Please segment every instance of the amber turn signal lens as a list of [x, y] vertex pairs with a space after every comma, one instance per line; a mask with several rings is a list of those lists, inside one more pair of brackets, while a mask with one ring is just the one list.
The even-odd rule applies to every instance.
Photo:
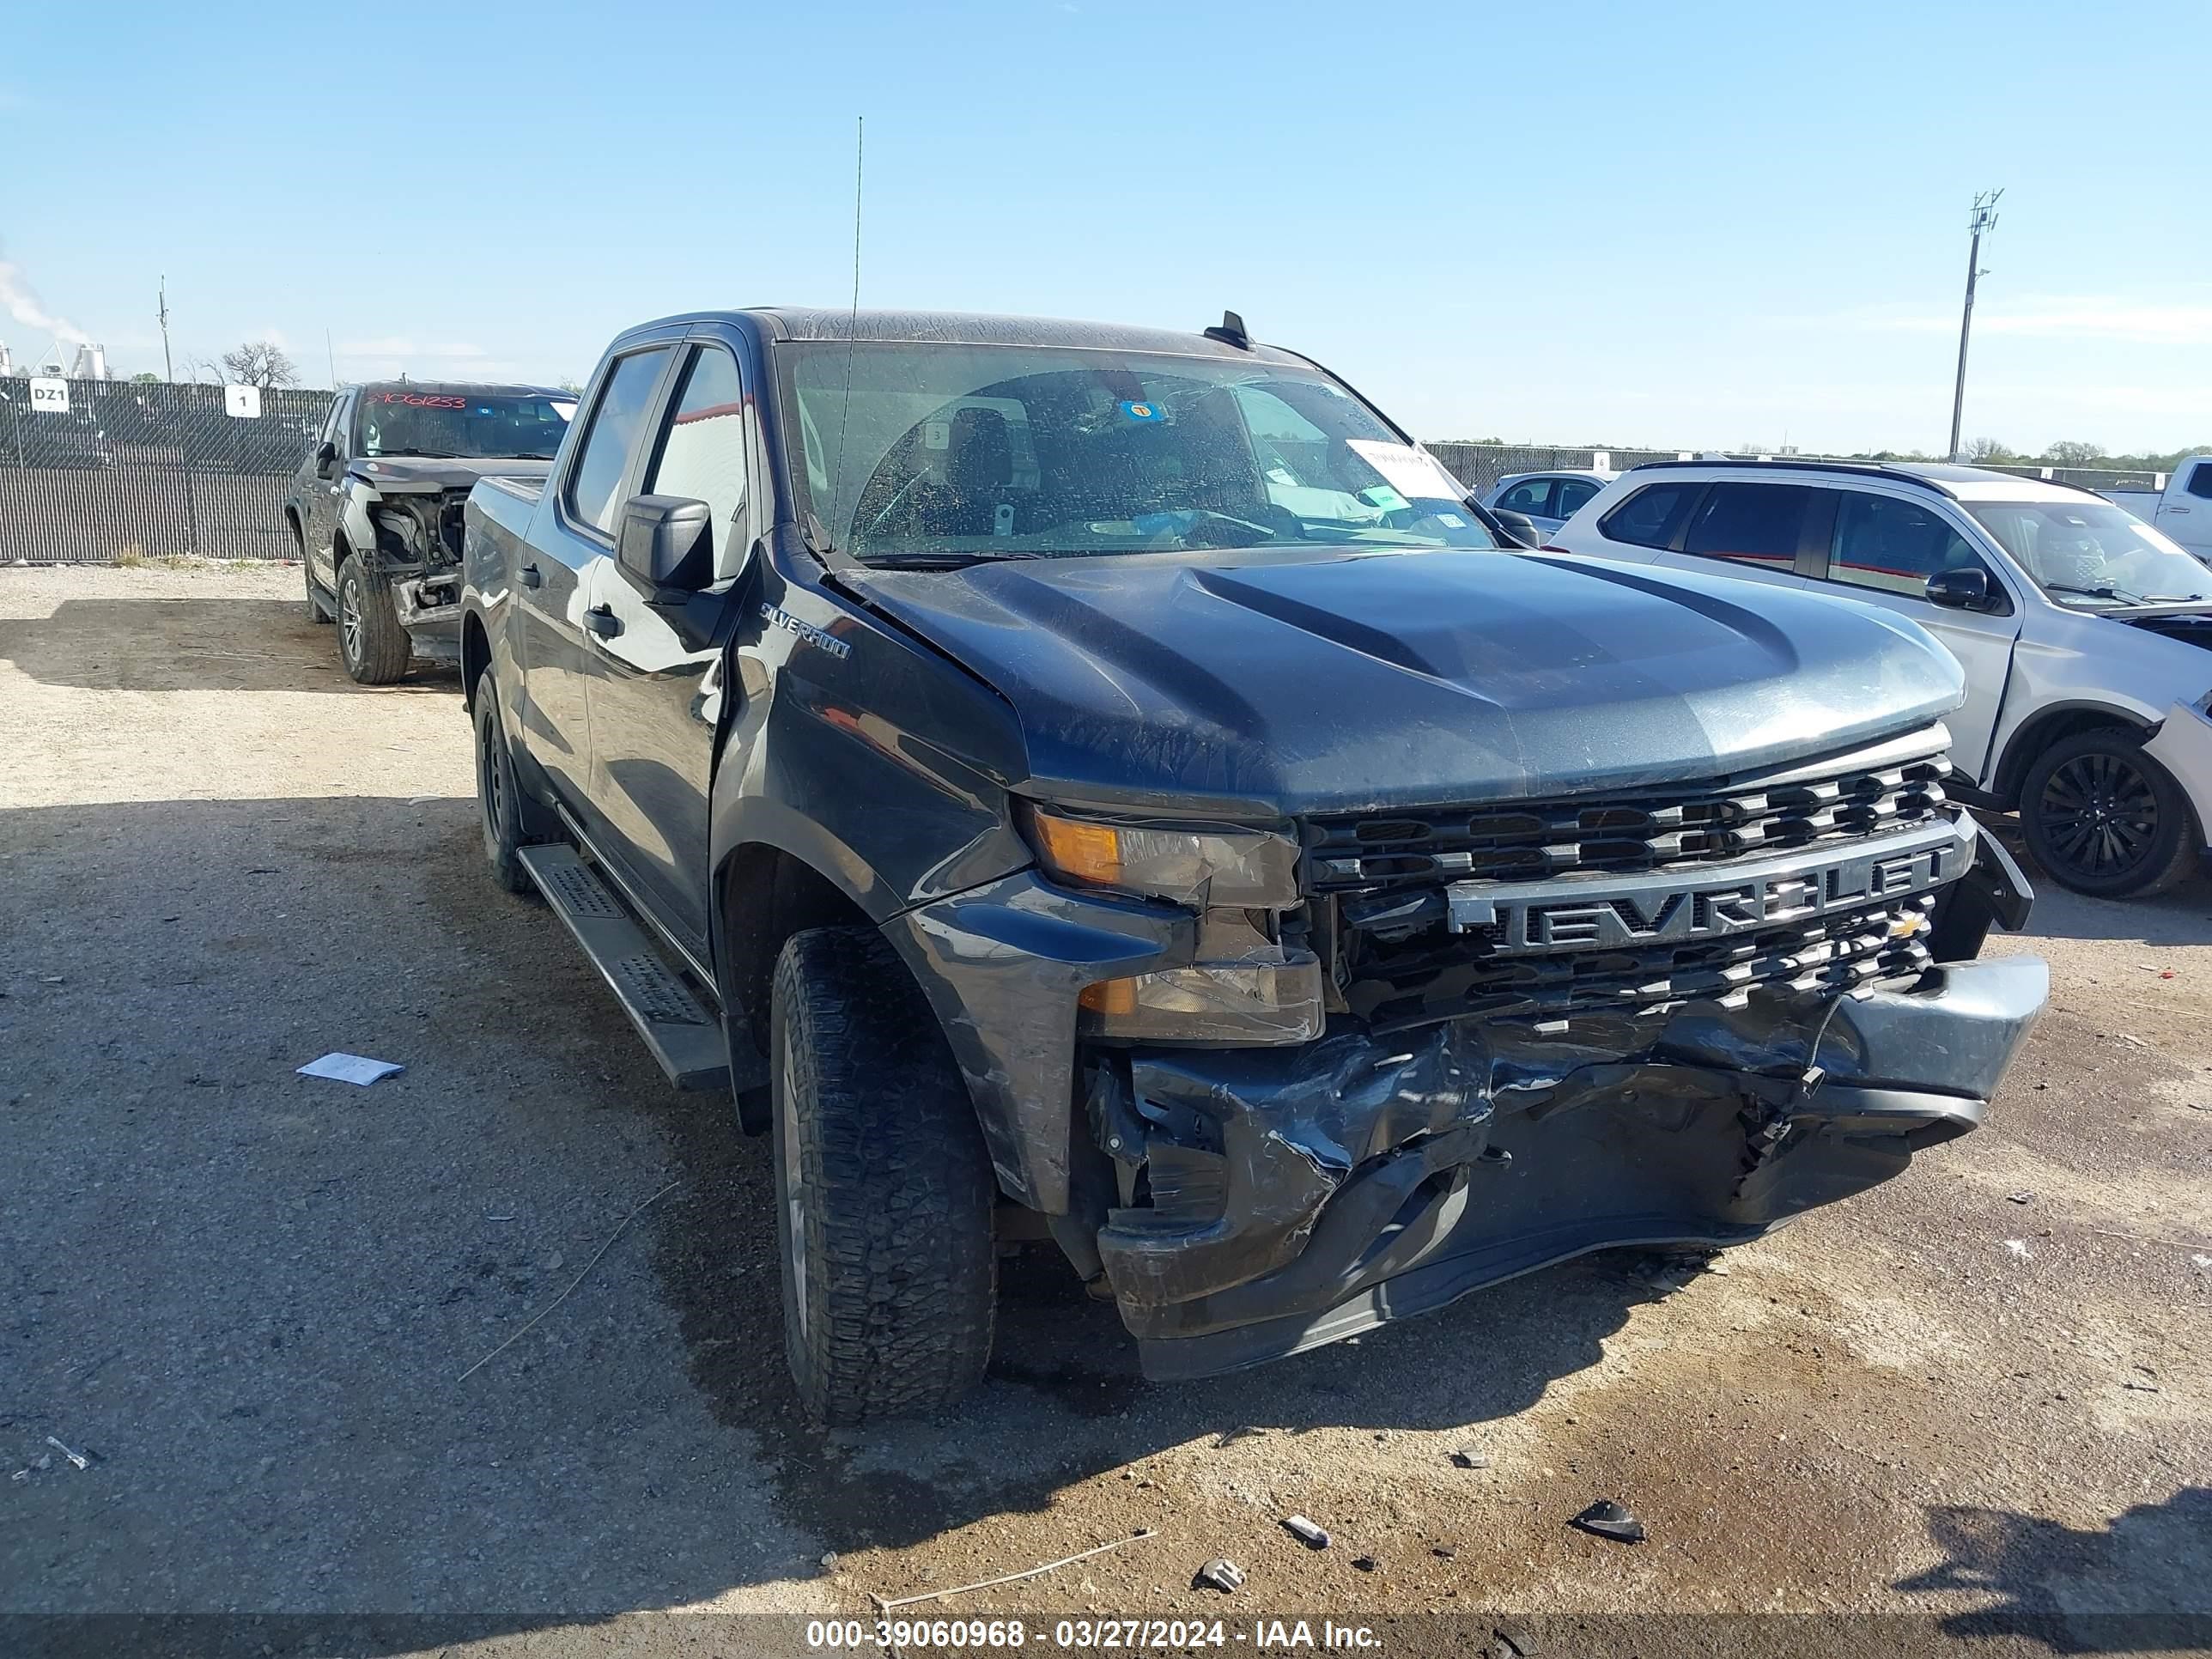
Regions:
[[1135, 1013], [1137, 1004], [1137, 981], [1132, 977], [1095, 982], [1084, 988], [1079, 998], [1079, 1006], [1094, 1012], [1109, 1017], [1128, 1017]]
[[1121, 864], [1119, 833], [1115, 826], [1039, 812], [1033, 818], [1041, 851], [1053, 869], [1064, 876], [1102, 884], [1114, 884], [1121, 878]]

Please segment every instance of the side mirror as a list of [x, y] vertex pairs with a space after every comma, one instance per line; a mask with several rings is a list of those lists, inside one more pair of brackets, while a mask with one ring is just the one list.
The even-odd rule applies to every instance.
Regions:
[[702, 500], [643, 494], [629, 499], [623, 507], [617, 533], [616, 562], [626, 579], [649, 599], [665, 588], [696, 590], [704, 586], [711, 574], [713, 541], [712, 508]]
[[1532, 549], [1541, 547], [1543, 540], [1542, 534], [1531, 519], [1523, 514], [1508, 510], [1492, 508], [1489, 514], [1519, 546]]
[[1930, 603], [1943, 608], [1985, 612], [1996, 608], [1997, 603], [1986, 570], [1978, 567], [1963, 567], [1941, 570], [1929, 578], [1924, 595]]
[[314, 453], [314, 465], [317, 476], [326, 479], [331, 477], [337, 458], [337, 453], [334, 443], [327, 440], [319, 444]]

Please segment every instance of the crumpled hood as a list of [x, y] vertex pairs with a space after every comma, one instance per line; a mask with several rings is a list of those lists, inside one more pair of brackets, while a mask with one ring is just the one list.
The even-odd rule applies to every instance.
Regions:
[[1960, 703], [1964, 680], [1954, 659], [1915, 624], [1874, 607], [1762, 584], [1583, 560], [1474, 551], [1352, 554], [1331, 550], [1007, 561], [941, 572], [872, 570], [851, 575], [854, 586], [1000, 691], [1022, 725], [1033, 790], [1068, 799], [1283, 814], [1482, 800], [1705, 778], [1817, 755], [1932, 722]]
[[394, 457], [391, 458], [358, 458], [349, 463], [347, 471], [386, 493], [457, 490], [466, 492], [483, 476], [544, 477], [550, 467], [550, 460], [504, 458], [471, 458]]

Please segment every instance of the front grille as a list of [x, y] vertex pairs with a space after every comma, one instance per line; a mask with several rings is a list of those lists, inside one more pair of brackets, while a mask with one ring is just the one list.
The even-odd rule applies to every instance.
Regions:
[[1312, 820], [1306, 831], [1306, 880], [1315, 894], [1396, 890], [1458, 879], [1536, 880], [1576, 872], [1634, 872], [1725, 860], [1756, 853], [1859, 839], [1930, 822], [1943, 807], [1948, 762], [1939, 754], [1889, 765], [1841, 767], [1832, 774], [1788, 774], [1789, 782], [1662, 787], [1607, 795]]
[[1530, 955], [1502, 951], [1483, 928], [1451, 932], [1447, 890], [1455, 882], [1484, 883], [1504, 902], [1519, 884], [1581, 876], [1650, 874], [1704, 884], [1729, 875], [1730, 864], [1805, 848], [1823, 860], [1956, 815], [1943, 790], [1949, 763], [1928, 741], [1887, 743], [1831, 761], [1721, 781], [1532, 801], [1316, 818], [1305, 823], [1302, 882], [1316, 905], [1328, 974], [1342, 1006], [1382, 1030], [1471, 1015], [1551, 1020], [1596, 1012], [1649, 1012], [1695, 1000], [1740, 1002], [1753, 987], [1835, 992], [1927, 967], [1923, 921], [1934, 899], [1928, 893], [1870, 899], [1867, 905], [1707, 938]]
[[1832, 993], [1926, 969], [1930, 963], [1923, 924], [1933, 898], [1925, 896], [1814, 921], [1678, 945], [1532, 957], [1492, 956], [1473, 939], [1444, 935], [1449, 945], [1391, 948], [1363, 942], [1346, 996], [1351, 1010], [1382, 1031], [1468, 1016], [1558, 1019], [1577, 1015], [1653, 1013], [1690, 1000], [1740, 1004], [1753, 988]]

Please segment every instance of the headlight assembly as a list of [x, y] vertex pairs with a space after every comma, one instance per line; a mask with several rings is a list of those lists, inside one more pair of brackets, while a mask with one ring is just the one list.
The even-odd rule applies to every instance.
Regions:
[[1028, 815], [1031, 843], [1043, 868], [1061, 881], [1170, 900], [1198, 908], [1285, 909], [1299, 902], [1297, 877], [1297, 845], [1289, 836], [1267, 831], [1224, 828], [1144, 824], [1073, 816], [1036, 806]]

